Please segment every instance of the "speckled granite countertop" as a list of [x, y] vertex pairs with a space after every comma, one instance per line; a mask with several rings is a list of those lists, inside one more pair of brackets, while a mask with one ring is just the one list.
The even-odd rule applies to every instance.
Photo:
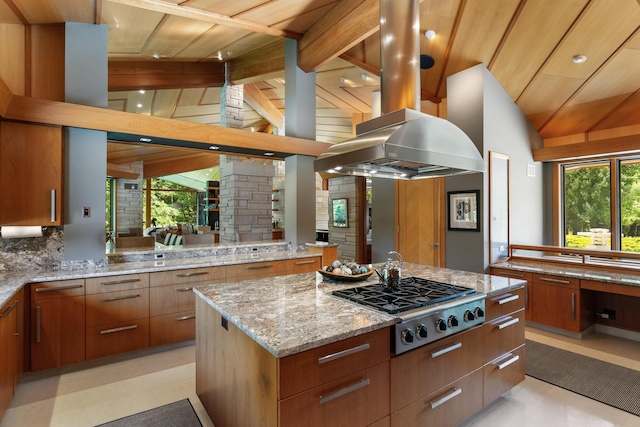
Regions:
[[321, 256], [321, 254], [316, 254], [303, 251], [276, 251], [274, 252], [260, 252], [256, 254], [247, 253], [172, 259], [157, 261], [126, 262], [110, 264], [106, 267], [75, 270], [23, 270], [12, 272], [0, 272], [0, 306], [3, 305], [27, 283], [34, 282], [43, 282], [126, 274], [142, 273], [225, 265], [282, 260], [308, 257]]
[[587, 265], [575, 266], [569, 265], [565, 265], [549, 262], [530, 260], [513, 260], [510, 261], [492, 264], [491, 267], [527, 272], [564, 276], [610, 283], [622, 284], [631, 286], [640, 287], [640, 270], [638, 273], [621, 271], [617, 272], [595, 268], [591, 268]]
[[[319, 273], [300, 274], [197, 287], [195, 293], [276, 357], [283, 357], [340, 340], [390, 326], [397, 322], [394, 316], [353, 304], [329, 295], [333, 290], [376, 283], [376, 275], [371, 275], [367, 281], [354, 283], [340, 283], [324, 280]], [[521, 287], [526, 283], [521, 280], [405, 263], [403, 269], [403, 277], [416, 276], [472, 288], [490, 295]], [[247, 288], [251, 288], [253, 292], [246, 292]]]

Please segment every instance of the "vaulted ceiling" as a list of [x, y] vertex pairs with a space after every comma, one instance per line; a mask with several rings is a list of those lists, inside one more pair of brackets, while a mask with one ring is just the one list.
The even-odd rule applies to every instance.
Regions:
[[[316, 140], [334, 143], [352, 137], [353, 124], [366, 119], [371, 112], [372, 92], [379, 89], [380, 45], [377, 0], [80, 0], [0, 0], [0, 23], [30, 24], [81, 22], [109, 25], [109, 109], [113, 109], [214, 125], [220, 123], [220, 91], [227, 66], [231, 83], [244, 85], [244, 129], [264, 133], [282, 126], [285, 105], [284, 76], [284, 38], [298, 39], [300, 66], [304, 71], [316, 71]], [[434, 67], [421, 71], [422, 107], [424, 112], [446, 116], [446, 76], [483, 62], [544, 138], [546, 149], [563, 146], [571, 148], [617, 137], [625, 138], [624, 150], [640, 145], [640, 5], [638, 0], [424, 0], [420, 2], [421, 33], [429, 29], [436, 31], [435, 39], [421, 38], [421, 52], [434, 58]], [[116, 143], [109, 144], [109, 162], [123, 162], [136, 156], [150, 166], [165, 154], [188, 169], [197, 165], [192, 153], [183, 151], [146, 152]], [[576, 55], [586, 55], [584, 63], [573, 63]]]

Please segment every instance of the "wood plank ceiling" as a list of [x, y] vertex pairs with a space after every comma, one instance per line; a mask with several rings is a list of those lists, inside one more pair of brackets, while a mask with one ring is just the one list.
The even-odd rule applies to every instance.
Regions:
[[[113, 109], [214, 125], [220, 124], [220, 88], [224, 82], [224, 65], [228, 66], [231, 83], [245, 85], [244, 130], [267, 133], [282, 126], [285, 104], [284, 75], [284, 37], [299, 39], [300, 68], [316, 72], [316, 105], [317, 141], [335, 143], [351, 137], [354, 124], [367, 118], [371, 112], [372, 92], [379, 90], [378, 0], [109, 0], [0, 0], [0, 23], [31, 24], [66, 22], [99, 23], [109, 25], [109, 109]], [[431, 28], [437, 35], [434, 39], [421, 38], [421, 53], [434, 57], [434, 67], [421, 71], [422, 110], [445, 117], [446, 76], [483, 62], [545, 139], [545, 148], [571, 143], [589, 144], [590, 139], [625, 137], [625, 149], [640, 147], [640, 3], [634, 0], [600, 0], [421, 0], [421, 33]], [[163, 174], [163, 166], [153, 168], [153, 162], [181, 170], [203, 166], [192, 152], [181, 150], [152, 150], [109, 143], [108, 161], [117, 164], [140, 158], [154, 174]], [[579, 65], [572, 61], [575, 55], [585, 55], [588, 59]]]

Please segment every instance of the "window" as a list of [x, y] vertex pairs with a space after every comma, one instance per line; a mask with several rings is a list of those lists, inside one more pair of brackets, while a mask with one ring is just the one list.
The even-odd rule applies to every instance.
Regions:
[[587, 162], [563, 164], [561, 168], [562, 220], [562, 235], [564, 239], [562, 245], [566, 247], [640, 252], [640, 158], [616, 158]]

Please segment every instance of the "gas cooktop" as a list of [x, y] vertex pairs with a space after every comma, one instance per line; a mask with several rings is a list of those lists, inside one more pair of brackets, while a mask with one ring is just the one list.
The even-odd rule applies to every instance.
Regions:
[[401, 285], [395, 289], [391, 289], [378, 284], [333, 291], [331, 295], [371, 308], [391, 314], [395, 314], [443, 302], [475, 293], [475, 290], [454, 285], [416, 277], [401, 278]]

